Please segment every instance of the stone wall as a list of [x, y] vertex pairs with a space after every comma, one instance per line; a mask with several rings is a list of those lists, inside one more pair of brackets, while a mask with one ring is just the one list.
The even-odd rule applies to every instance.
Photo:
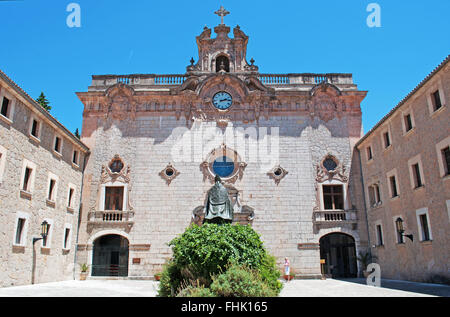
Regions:
[[[365, 202], [368, 213], [368, 222], [372, 251], [381, 267], [381, 275], [385, 278], [442, 282], [445, 278], [449, 279], [450, 250], [449, 246], [450, 214], [449, 208], [450, 194], [450, 177], [442, 172], [442, 160], [440, 150], [450, 144], [449, 115], [448, 102], [450, 95], [449, 61], [442, 68], [424, 81], [414, 93], [406, 99], [357, 146], [360, 149], [364, 184], [364, 195], [359, 195], [358, 208], [363, 208]], [[404, 222], [405, 234], [413, 234], [413, 241], [405, 237], [403, 243], [398, 243], [394, 221], [400, 216]], [[428, 222], [432, 238], [428, 242], [423, 239], [418, 215], [425, 211], [428, 215]], [[377, 182], [381, 190], [381, 203], [371, 206], [367, 187]], [[415, 188], [411, 165], [415, 162], [419, 162], [423, 186]], [[393, 199], [389, 188], [388, 174], [395, 170], [399, 195]], [[437, 111], [433, 111], [431, 105], [431, 94], [438, 89], [443, 106]], [[411, 114], [413, 127], [409, 132], [405, 130], [404, 118], [405, 114]], [[384, 148], [382, 136], [384, 131], [389, 131], [392, 145]], [[375, 225], [381, 225], [383, 233], [383, 244], [379, 246]], [[368, 146], [372, 147], [373, 159], [368, 161], [367, 152]]]
[[[93, 241], [100, 236], [107, 234], [119, 234], [127, 238], [130, 244], [129, 276], [144, 278], [152, 277], [172, 255], [167, 243], [185, 230], [191, 222], [194, 209], [205, 204], [206, 191], [213, 185], [203, 174], [200, 165], [210, 151], [220, 146], [223, 140], [209, 141], [196, 161], [181, 162], [171, 155], [177, 141], [173, 134], [174, 130], [186, 128], [193, 134], [201, 130], [200, 123], [186, 125], [184, 118], [139, 116], [133, 121], [127, 120], [117, 121], [85, 115], [83, 131], [95, 131], [89, 135], [83, 135], [82, 139], [92, 150], [84, 176], [83, 209], [77, 260], [79, 264], [92, 262]], [[357, 228], [339, 225], [315, 230], [312, 221], [313, 209], [317, 202], [315, 187], [316, 165], [330, 152], [345, 165], [348, 177], [351, 166], [353, 144], [349, 135], [358, 135], [361, 130], [360, 118], [346, 117], [325, 122], [305, 116], [285, 116], [261, 120], [256, 124], [229, 123], [229, 128], [241, 128], [246, 129], [266, 127], [269, 135], [277, 127], [279, 132], [279, 158], [267, 164], [253, 160], [244, 153], [238, 153], [247, 164], [242, 179], [237, 179], [233, 186], [241, 192], [241, 203], [254, 208], [255, 216], [251, 225], [261, 236], [270, 253], [276, 256], [280, 269], [285, 256], [290, 258], [292, 270], [299, 276], [316, 276], [320, 274], [319, 238], [325, 234], [332, 232], [346, 232], [354, 237], [359, 247]], [[88, 222], [88, 213], [98, 210], [101, 184], [102, 165], [106, 166], [117, 153], [130, 168], [130, 201], [134, 214], [131, 228], [119, 223]], [[169, 162], [181, 173], [168, 184], [159, 174]], [[289, 173], [277, 184], [267, 174], [277, 163]], [[299, 249], [299, 244], [313, 244], [313, 247]], [[140, 264], [133, 264], [133, 258], [140, 258]], [[227, 147], [234, 148], [232, 144], [226, 143]]]
[[[32, 238], [40, 236], [40, 226], [44, 218], [51, 221], [51, 236], [49, 236], [49, 248], [41, 248], [42, 241], [36, 242], [34, 246], [35, 252], [35, 283], [65, 280], [73, 278], [73, 267], [75, 252], [78, 214], [81, 190], [83, 154], [81, 158], [80, 168], [72, 165], [73, 141], [61, 130], [57, 130], [63, 140], [61, 155], [53, 152], [55, 127], [49, 125], [46, 118], [31, 110], [33, 106], [28, 105], [25, 100], [8, 88], [9, 93], [15, 104], [11, 120], [0, 119], [0, 147], [4, 152], [4, 166], [3, 175], [0, 185], [0, 260], [0, 287], [31, 284], [33, 261], [33, 247]], [[21, 193], [21, 181], [24, 159], [35, 164], [34, 177], [34, 187], [30, 194]], [[29, 136], [30, 119], [32, 113], [41, 120], [40, 142]], [[49, 172], [58, 177], [55, 204], [47, 203], [49, 187]], [[22, 242], [19, 246], [15, 244], [18, 215], [27, 217], [25, 224]], [[75, 187], [72, 210], [67, 208], [69, 184]], [[63, 250], [63, 243], [66, 224], [71, 228], [69, 245]], [[1, 86], [0, 100], [6, 90], [6, 86]]]

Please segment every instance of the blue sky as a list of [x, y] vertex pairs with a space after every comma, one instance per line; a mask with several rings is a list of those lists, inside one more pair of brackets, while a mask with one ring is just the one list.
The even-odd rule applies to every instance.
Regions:
[[[450, 53], [450, 0], [375, 0], [269, 1], [215, 0], [193, 1], [178, 0], [168, 1], [138, 0], [119, 1], [113, 0], [24, 0], [20, 1], [0, 1], [0, 68], [35, 99], [43, 90], [52, 105], [51, 113], [71, 131], [81, 127], [83, 106], [74, 93], [87, 90], [93, 74], [117, 74], [148, 73], [165, 74], [184, 73], [191, 57], [197, 58], [196, 36], [200, 34], [205, 25], [212, 28], [221, 22], [213, 13], [222, 5], [231, 13], [225, 17], [225, 23], [232, 27], [238, 25], [250, 37], [247, 52], [248, 61], [252, 56], [261, 73], [330, 73], [335, 72], [352, 73], [358, 89], [370, 91], [362, 104], [364, 132], [366, 132], [404, 97]], [[81, 28], [68, 28], [66, 7], [73, 1], [81, 6]], [[367, 5], [374, 2], [381, 6], [381, 28], [367, 27]]]

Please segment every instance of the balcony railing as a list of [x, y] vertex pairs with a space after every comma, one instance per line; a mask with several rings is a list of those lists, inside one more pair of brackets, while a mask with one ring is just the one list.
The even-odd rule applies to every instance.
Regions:
[[356, 210], [325, 210], [321, 211], [317, 211], [313, 213], [313, 222], [316, 224], [337, 224], [341, 223], [342, 224], [347, 223], [354, 224], [358, 221]]
[[134, 216], [134, 212], [128, 211], [115, 211], [107, 210], [105, 211], [100, 211], [90, 212], [88, 216], [88, 222], [93, 223], [125, 223], [130, 222], [132, 221]]
[[[259, 74], [258, 77], [261, 82], [265, 85], [273, 86], [296, 85], [316, 85], [322, 83], [328, 83], [338, 85], [344, 85], [353, 84], [352, 74], [338, 73], [321, 74], [305, 73], [297, 73], [295, 74]], [[156, 85], [167, 86], [175, 86], [183, 84], [187, 77], [187, 74], [163, 74], [159, 75], [155, 74], [131, 74], [129, 75], [94, 75], [93, 77], [92, 86], [111, 86], [118, 83], [121, 83], [129, 85], [147, 85], [152, 86]]]

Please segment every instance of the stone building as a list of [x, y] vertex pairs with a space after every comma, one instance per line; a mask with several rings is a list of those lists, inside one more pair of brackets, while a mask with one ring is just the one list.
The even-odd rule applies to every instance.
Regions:
[[[87, 154], [89, 149], [0, 70], [0, 246], [0, 287], [6, 286], [30, 284], [34, 275], [34, 283], [64, 280], [73, 278], [73, 274], [78, 215], [81, 195], [82, 172]], [[48, 237], [33, 244], [33, 238], [40, 236], [40, 228], [44, 220], [50, 225]]]
[[357, 203], [358, 209], [367, 209], [370, 244], [380, 266], [382, 277], [420, 281], [441, 281], [450, 279], [450, 160], [450, 113], [448, 107], [448, 101], [450, 97], [450, 57], [448, 57], [358, 142], [356, 146], [361, 166], [364, 191]]
[[[92, 150], [84, 173], [77, 265], [88, 263], [90, 276], [126, 276], [136, 278], [151, 278], [172, 255], [167, 243], [180, 234], [193, 222], [201, 223], [207, 190], [212, 186], [215, 174], [219, 174], [229, 190], [237, 222], [251, 225], [261, 236], [270, 253], [276, 256], [280, 267], [285, 256], [290, 258], [291, 268], [298, 277], [318, 277], [321, 273], [320, 258], [325, 259], [324, 271], [335, 276], [356, 276], [358, 264], [355, 257], [358, 250], [367, 247], [365, 213], [355, 207], [354, 189], [358, 190], [352, 167], [353, 148], [362, 135], [360, 104], [367, 92], [358, 89], [350, 74], [262, 74], [253, 58], [248, 62], [247, 51], [248, 36], [237, 25], [232, 32], [234, 37], [229, 37], [230, 27], [222, 23], [214, 28], [217, 37], [211, 37], [212, 30], [206, 26], [197, 38], [198, 62], [192, 60], [185, 73], [172, 75], [141, 74], [125, 75], [94, 75], [87, 91], [76, 93], [84, 105], [82, 141]], [[219, 10], [222, 21], [226, 12]]]

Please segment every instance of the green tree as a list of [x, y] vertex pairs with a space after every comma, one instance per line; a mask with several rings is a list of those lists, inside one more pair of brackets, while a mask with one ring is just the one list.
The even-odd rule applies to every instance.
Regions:
[[78, 128], [77, 127], [74, 133], [75, 136], [79, 139], [80, 139], [80, 136]]
[[36, 100], [43, 108], [49, 112], [51, 109], [50, 103], [45, 96], [43, 92], [42, 91], [40, 95]]

